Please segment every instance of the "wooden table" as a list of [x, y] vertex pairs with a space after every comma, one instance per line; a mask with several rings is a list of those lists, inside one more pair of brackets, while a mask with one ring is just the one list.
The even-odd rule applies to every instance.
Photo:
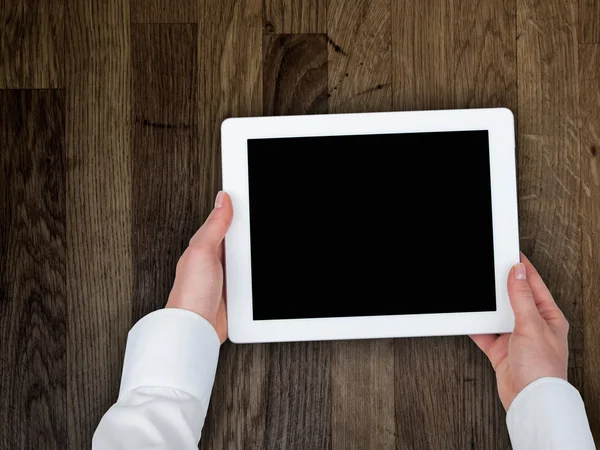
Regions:
[[[207, 215], [220, 184], [220, 122], [227, 117], [242, 116], [508, 106], [516, 113], [518, 132], [518, 169], [521, 245], [539, 269], [571, 323], [569, 380], [583, 392], [597, 442], [600, 436], [600, 0], [403, 0], [175, 0], [72, 0], [4, 0], [0, 16], [0, 449], [88, 449], [95, 425], [116, 398], [127, 330], [143, 315], [164, 305], [173, 278], [175, 265], [190, 236]], [[272, 449], [466, 449], [509, 449], [504, 412], [496, 396], [493, 370], [467, 337], [223, 346], [211, 405], [201, 443], [203, 449], [267, 448]]]

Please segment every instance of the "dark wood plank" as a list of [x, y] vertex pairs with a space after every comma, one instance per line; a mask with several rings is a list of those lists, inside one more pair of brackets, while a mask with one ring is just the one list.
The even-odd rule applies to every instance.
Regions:
[[[331, 343], [323, 342], [304, 343], [278, 343], [270, 345], [268, 356], [268, 390], [266, 428], [266, 447], [286, 449], [320, 449], [329, 448], [331, 444], [331, 412], [330, 359]], [[327, 109], [327, 40], [325, 34], [264, 35], [263, 44], [263, 113], [268, 115], [326, 113]]]
[[[467, 0], [455, 0], [452, 10], [453, 22], [453, 41], [449, 58], [453, 58], [453, 69], [454, 107], [463, 108], [492, 107], [507, 107], [516, 113], [517, 107], [516, 39], [516, 13], [514, 0], [491, 0], [483, 2], [474, 2]], [[463, 346], [462, 361], [463, 367], [457, 388], [462, 389], [461, 427], [463, 431], [459, 433], [459, 448], [511, 449], [505, 423], [505, 412], [497, 396], [495, 374], [486, 357], [467, 337], [460, 339]]]
[[[198, 44], [200, 112], [201, 198], [202, 205], [211, 205], [221, 184], [220, 141], [220, 123], [227, 117], [261, 115], [263, 102], [262, 89], [262, 3], [255, 0], [210, 0], [201, 3], [199, 14], [199, 28]], [[201, 448], [211, 450], [237, 448], [265, 448], [267, 349], [267, 345], [237, 345], [227, 342], [221, 348], [220, 359], [211, 402], [201, 441]]]
[[326, 0], [263, 0], [264, 6], [264, 12], [263, 17], [265, 34], [276, 33], [274, 34], [297, 33], [325, 33], [327, 19]]
[[[453, 0], [426, 0], [418, 3], [410, 2], [392, 2], [392, 28], [393, 106], [394, 110], [446, 109], [453, 107], [452, 76], [453, 60], [451, 52], [452, 21], [449, 17]], [[432, 40], [432, 33], [441, 38]]]
[[575, 0], [553, 0], [542, 2], [531, 0], [519, 0], [517, 4], [518, 60], [518, 173], [521, 247], [538, 269], [570, 323], [569, 344], [569, 379], [578, 389], [582, 389], [583, 344], [582, 311], [580, 179], [581, 172], [578, 118], [578, 83], [577, 60], [578, 48], [576, 32], [577, 4]]
[[467, 0], [453, 0], [453, 43], [448, 57], [453, 59], [454, 108], [508, 107], [516, 113], [517, 103], [516, 44], [516, 8], [513, 0], [489, 0], [481, 2], [474, 2]]
[[[396, 445], [396, 449], [459, 449], [460, 434], [470, 431], [463, 428], [462, 396], [463, 370], [461, 362], [464, 355], [459, 337], [437, 337], [436, 338], [404, 339], [395, 342], [395, 369]], [[493, 392], [488, 395], [497, 395]]]
[[600, 0], [579, 0], [578, 29], [578, 34], [579, 42], [584, 43], [600, 43]]
[[174, 2], [166, 0], [131, 0], [131, 23], [196, 23], [197, 19], [198, 2], [194, 0], [179, 0]]
[[154, 310], [164, 307], [172, 286], [177, 261], [201, 222], [199, 191], [200, 166], [197, 148], [198, 97], [197, 90], [197, 38], [195, 26], [184, 24], [133, 24], [131, 30], [133, 93], [133, 175], [132, 208], [133, 293], [132, 316], [134, 321]]
[[331, 418], [332, 424], [332, 449], [360, 448], [371, 449], [389, 449], [395, 447], [396, 437], [396, 426], [394, 380], [394, 341], [389, 339], [341, 341], [332, 344], [331, 364], [332, 406]]
[[64, 109], [64, 91], [0, 91], [0, 255], [0, 342], [0, 422], [0, 448], [35, 449], [39, 448], [62, 449], [67, 445], [67, 411], [66, 390], [67, 358], [66, 243]]
[[[463, 0], [448, 0], [443, 2], [428, 2], [413, 5], [408, 2], [396, 4], [392, 15], [393, 25], [394, 105], [395, 109], [421, 109], [506, 106], [515, 111], [517, 104], [516, 73], [516, 30], [514, 1], [492, 0], [484, 2], [470, 2]], [[494, 373], [485, 356], [465, 337], [412, 339], [396, 341], [396, 411], [399, 448], [510, 448], [502, 407], [497, 397]], [[437, 30], [442, 39], [431, 39], [431, 30]]]
[[331, 342], [304, 342], [302, 343], [281, 343], [271, 344], [268, 355], [268, 391], [266, 433], [266, 449], [326, 449], [331, 447], [331, 373], [330, 364]]
[[21, 2], [12, 1], [8, 1], [3, 3], [0, 9], [0, 28], [1, 32], [0, 45], [0, 88], [18, 88], [22, 82], [22, 55], [20, 48], [23, 32], [23, 8]]
[[265, 440], [267, 377], [267, 369], [268, 347], [264, 345], [236, 345], [228, 341], [221, 346], [219, 362], [209, 409], [204, 426], [200, 443], [200, 449], [261, 449], [266, 448]]
[[90, 448], [92, 435], [101, 417], [117, 398], [126, 338], [131, 322], [131, 154], [130, 53], [129, 4], [128, 0], [109, 0], [100, 9], [93, 0], [79, 0], [68, 3], [65, 16], [67, 49], [65, 71], [66, 83], [67, 168], [67, 231], [68, 374], [69, 449]]
[[2, 35], [0, 42], [0, 88], [58, 88], [63, 87], [63, 56], [64, 34], [63, 22], [64, 0], [10, 0], [3, 3], [0, 9], [0, 28]]
[[25, 22], [22, 59], [23, 81], [22, 86], [30, 88], [56, 88], [63, 87], [64, 43], [64, 0], [29, 0], [24, 3], [24, 18]]
[[495, 373], [487, 358], [468, 337], [461, 338], [462, 349], [456, 356], [462, 363], [463, 367], [461, 372], [451, 389], [461, 389], [457, 396], [461, 403], [457, 413], [462, 417], [455, 422], [460, 423], [461, 431], [458, 431], [458, 448], [465, 448], [476, 449], [480, 448], [493, 449], [511, 449], [510, 441], [506, 426], [506, 414], [497, 394], [497, 386]]
[[329, 86], [329, 110], [333, 113], [389, 111], [392, 107], [391, 0], [368, 1], [328, 0], [328, 35], [329, 39], [328, 56]]
[[285, 35], [264, 35], [263, 40], [263, 114], [270, 115], [322, 114], [327, 112], [327, 37], [323, 34], [287, 34]]
[[582, 182], [581, 187], [582, 235], [583, 293], [584, 361], [583, 369], [584, 387], [583, 392], [590, 424], [596, 442], [600, 444], [600, 345], [600, 329], [597, 324], [600, 313], [600, 231], [600, 44], [581, 44], [579, 48], [579, 106], [581, 130], [581, 172]]
[[[329, 0], [328, 5], [328, 35], [329, 107], [331, 113], [343, 113], [392, 110], [391, 21], [391, 4], [389, 0], [351, 2], [344, 0]], [[359, 448], [394, 448], [396, 424], [394, 386], [394, 344], [392, 340], [360, 340], [356, 341], [342, 341], [333, 343], [331, 359], [332, 409], [332, 445], [333, 449]]]

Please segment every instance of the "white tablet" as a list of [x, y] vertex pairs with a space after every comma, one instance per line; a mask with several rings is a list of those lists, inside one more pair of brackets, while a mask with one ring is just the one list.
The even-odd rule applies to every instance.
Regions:
[[350, 339], [510, 332], [515, 322], [505, 286], [510, 267], [519, 261], [515, 158], [514, 119], [509, 109], [484, 109], [246, 118], [227, 119], [222, 126], [223, 189], [231, 195], [235, 216], [226, 240], [226, 271], [229, 336], [234, 343], [254, 342]]

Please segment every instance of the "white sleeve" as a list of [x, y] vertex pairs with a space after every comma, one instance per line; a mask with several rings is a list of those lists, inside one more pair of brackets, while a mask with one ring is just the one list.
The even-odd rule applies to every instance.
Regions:
[[583, 401], [578, 391], [566, 381], [558, 378], [545, 377], [537, 380], [528, 385], [515, 397], [507, 413], [507, 425], [512, 445], [514, 450], [538, 450], [596, 450], [587, 418]]
[[94, 450], [115, 449], [197, 449], [211, 394], [217, 365], [220, 342], [215, 330], [204, 318], [192, 312], [178, 309], [164, 309], [153, 312], [141, 319], [129, 332], [118, 400], [104, 415], [95, 432], [92, 444]]

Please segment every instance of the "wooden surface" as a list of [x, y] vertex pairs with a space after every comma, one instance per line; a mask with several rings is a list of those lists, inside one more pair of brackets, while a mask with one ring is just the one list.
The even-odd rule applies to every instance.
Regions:
[[132, 228], [131, 233], [133, 272], [132, 317], [140, 317], [163, 306], [162, 299], [168, 297], [177, 261], [196, 229], [201, 216], [208, 213], [199, 198], [200, 166], [197, 133], [198, 111], [197, 28], [188, 24], [164, 25], [134, 24], [131, 29], [132, 74], [133, 82], [132, 105], [133, 124], [132, 159]]
[[66, 265], [66, 180], [64, 91], [0, 90], [0, 174], [0, 211], [2, 219], [0, 238], [1, 269], [0, 288], [0, 393], [2, 400], [0, 411], [2, 430], [0, 437], [0, 448], [63, 448], [67, 435], [67, 330]]
[[[68, 447], [74, 449], [89, 447], [92, 431], [116, 395], [127, 332], [131, 325], [132, 279], [132, 214], [131, 137], [132, 133], [130, 39], [129, 7], [120, 0], [107, 0], [105, 8], [97, 8], [93, 0], [68, 2], [65, 12], [65, 62], [67, 185], [67, 301], [68, 311], [67, 360], [68, 370], [67, 387]], [[55, 415], [50, 409], [46, 414]]]
[[3, 1], [0, 7], [0, 89], [9, 88], [63, 88], [64, 52], [64, 17], [65, 2], [61, 0], [16, 0], [14, 1]]
[[[583, 394], [590, 411], [600, 411], [600, 365], [597, 361], [600, 357], [600, 328], [595, 318], [600, 317], [600, 239], [600, 125], [600, 113], [600, 42], [596, 44], [580, 44], [578, 52], [579, 60], [579, 79], [580, 99], [579, 103], [580, 119], [581, 183], [582, 237], [582, 251], [583, 321], [581, 325], [583, 329]], [[600, 438], [600, 414], [596, 414], [592, 426], [597, 445]]]
[[[600, 55], [600, 2], [596, 0], [450, 0], [413, 2], [401, 0], [247, 0], [167, 1], [109, 0], [101, 7], [91, 0], [5, 1], [0, 8], [0, 396], [0, 449], [88, 448], [95, 425], [116, 398], [127, 331], [142, 315], [165, 304], [179, 253], [209, 211], [220, 184], [220, 123], [226, 117], [447, 108], [508, 106], [516, 116], [521, 246], [537, 266], [571, 323], [569, 379], [583, 393], [596, 441], [600, 440]], [[245, 345], [224, 344], [201, 445], [203, 449], [269, 448], [276, 449], [371, 448], [423, 449], [510, 448], [491, 366], [467, 337]]]

